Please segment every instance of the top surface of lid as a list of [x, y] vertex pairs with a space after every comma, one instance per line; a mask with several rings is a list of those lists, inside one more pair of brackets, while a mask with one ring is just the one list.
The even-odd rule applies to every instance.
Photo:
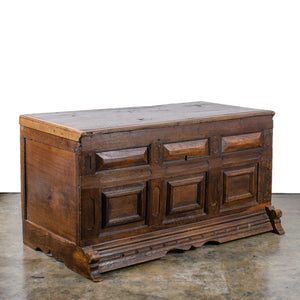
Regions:
[[[186, 102], [188, 103], [166, 104], [167, 105], [122, 108], [61, 112], [33, 114], [20, 116], [20, 124], [25, 126], [61, 136], [75, 140], [79, 140], [80, 136], [86, 134], [125, 131], [129, 129], [137, 129], [189, 124], [190, 123], [198, 123], [212, 121], [223, 120], [254, 116], [263, 115], [273, 115], [274, 112], [267, 110], [263, 110], [220, 104], [205, 102]], [[63, 134], [64, 131], [67, 135]]]

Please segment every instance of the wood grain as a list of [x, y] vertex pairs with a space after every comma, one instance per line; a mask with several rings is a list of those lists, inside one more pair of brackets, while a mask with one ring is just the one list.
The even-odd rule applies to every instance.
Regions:
[[237, 151], [260, 147], [262, 146], [262, 135], [261, 131], [256, 133], [244, 134], [240, 135], [223, 137], [222, 140], [222, 151], [223, 153]]
[[75, 178], [75, 157], [74, 153], [30, 140], [26, 140], [25, 146], [26, 152], [25, 158], [26, 164], [26, 216], [28, 220], [45, 228], [59, 235], [72, 241], [76, 241], [76, 231], [77, 227], [76, 216], [76, 192], [77, 190]]
[[54, 124], [45, 120], [41, 120], [36, 118], [33, 116], [20, 115], [19, 122], [22, 126], [40, 131], [44, 133], [52, 134], [53, 135], [68, 139], [75, 141], [79, 141], [81, 137], [84, 133], [79, 130], [74, 129], [67, 126], [62, 125], [58, 124]]
[[143, 107], [134, 107], [111, 109], [46, 113], [20, 116], [20, 124], [24, 126], [74, 140], [79, 141], [82, 135], [88, 135], [102, 133], [125, 131], [136, 129], [166, 127], [189, 124], [198, 124], [204, 122], [208, 122], [243, 118], [253, 116], [270, 116], [275, 115], [273, 111], [262, 110], [239, 107], [206, 102], [190, 102], [183, 103]]
[[145, 185], [130, 185], [119, 189], [112, 189], [103, 191], [103, 226], [106, 227], [119, 225], [133, 223], [139, 221], [144, 220], [145, 216], [145, 210], [146, 194]]
[[51, 251], [54, 257], [63, 259], [69, 268], [95, 281], [101, 280], [101, 273], [161, 257], [171, 250], [178, 249], [186, 250], [211, 241], [220, 243], [269, 231], [284, 234], [280, 221], [281, 212], [271, 206], [272, 171], [272, 144], [273, 112], [201, 102], [188, 103], [151, 107], [39, 114], [20, 117], [21, 131], [21, 164], [23, 232], [24, 242], [34, 249], [38, 248], [45, 252]]
[[208, 143], [208, 139], [202, 139], [204, 140], [200, 140], [183, 142], [167, 144], [164, 144], [164, 159], [167, 161], [182, 159], [186, 160], [192, 158], [198, 157], [205, 156], [209, 154]]
[[215, 137], [236, 135], [256, 132], [273, 128], [273, 121], [271, 116], [250, 116], [246, 118], [226, 120], [215, 122], [207, 122], [196, 124], [189, 124], [158, 128], [149, 128], [118, 132], [114, 132], [103, 134], [86, 135], [82, 136], [81, 141], [82, 151], [95, 151], [100, 152], [99, 149], [102, 151], [107, 151], [137, 147], [144, 147], [150, 145], [154, 145], [154, 141], [158, 145], [163, 143], [166, 144], [181, 141], [181, 142]]
[[120, 168], [139, 165], [148, 164], [148, 153], [146, 147], [142, 147], [140, 148], [135, 148], [120, 150], [111, 151], [103, 152], [96, 153], [96, 161], [97, 167], [96, 165], [97, 170], [104, 169], [116, 168]]
[[250, 167], [233, 169], [224, 171], [223, 176], [224, 174], [224, 183], [223, 190], [224, 192], [223, 203], [231, 205], [233, 201], [234, 202], [242, 200], [249, 200], [249, 198], [253, 198], [253, 200], [257, 200], [257, 169], [256, 165]]
[[203, 175], [196, 177], [181, 179], [174, 180], [168, 181], [167, 212], [170, 215], [183, 212], [188, 211], [199, 209], [203, 212], [206, 191], [205, 190], [205, 173]]

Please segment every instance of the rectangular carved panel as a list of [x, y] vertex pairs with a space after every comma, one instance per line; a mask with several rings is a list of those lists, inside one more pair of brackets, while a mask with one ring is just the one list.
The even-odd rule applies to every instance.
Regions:
[[82, 233], [84, 238], [92, 237], [96, 237], [99, 233], [100, 226], [101, 220], [101, 201], [99, 201], [99, 189], [95, 188], [93, 189], [83, 189], [82, 192], [82, 208], [81, 212], [82, 218], [81, 216], [82, 222]]
[[148, 209], [147, 222], [150, 226], [160, 224], [162, 218], [164, 201], [163, 200], [164, 191], [163, 186], [163, 180], [159, 178], [160, 179], [154, 179], [149, 181], [148, 186], [148, 192], [149, 196], [148, 200]]
[[203, 140], [198, 140], [183, 142], [174, 143], [166, 144], [164, 146], [164, 158], [167, 162], [168, 161], [198, 157], [205, 156], [209, 154], [208, 143], [208, 139], [201, 139]]
[[115, 188], [111, 189], [107, 189], [102, 192], [102, 200], [103, 222], [103, 227], [108, 227], [118, 225], [122, 225], [136, 222], [141, 221], [145, 219], [145, 212], [146, 190], [146, 185], [131, 185], [129, 186], [125, 186], [118, 189]]
[[26, 211], [28, 220], [45, 228], [59, 235], [72, 241], [76, 240], [76, 185], [76, 158], [74, 153], [48, 145], [28, 139], [25, 140], [26, 150], [26, 157], [25, 155], [26, 169], [25, 175], [27, 204]]
[[193, 177], [191, 178], [177, 179], [167, 182], [167, 214], [170, 215], [184, 212], [194, 210], [204, 210], [205, 192], [205, 176], [204, 174], [201, 176]]
[[120, 150], [109, 151], [96, 153], [96, 170], [116, 168], [120, 168], [132, 166], [143, 165], [148, 163], [148, 154], [147, 147], [142, 147], [140, 148], [136, 148]]
[[249, 167], [242, 167], [231, 170], [227, 170], [223, 172], [223, 204], [229, 206], [235, 205], [239, 202], [244, 201], [253, 201], [257, 200], [257, 165]]
[[257, 148], [262, 146], [262, 135], [261, 131], [256, 133], [244, 134], [240, 135], [228, 136], [222, 138], [222, 152], [224, 153], [243, 150], [254, 148]]

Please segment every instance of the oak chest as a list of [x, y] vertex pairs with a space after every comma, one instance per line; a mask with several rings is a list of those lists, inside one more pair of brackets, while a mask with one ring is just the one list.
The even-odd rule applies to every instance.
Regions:
[[96, 281], [101, 279], [100, 273], [162, 257], [170, 250], [179, 249], [187, 250], [192, 247], [199, 247], [209, 241], [224, 242], [269, 231], [284, 233], [280, 223], [281, 211], [271, 207], [272, 145], [273, 112], [204, 102], [194, 102], [147, 107], [37, 114], [20, 116], [21, 135], [22, 198], [24, 243], [35, 249], [40, 249], [46, 253], [51, 252], [55, 258], [61, 258], [69, 268]]

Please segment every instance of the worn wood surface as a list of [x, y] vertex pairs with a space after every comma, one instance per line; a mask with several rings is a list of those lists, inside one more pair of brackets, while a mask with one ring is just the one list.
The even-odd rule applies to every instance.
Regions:
[[233, 106], [219, 104], [206, 102], [190, 102], [188, 103], [181, 103], [155, 106], [139, 107], [79, 111], [48, 113], [25, 115], [20, 116], [20, 123], [21, 125], [70, 139], [79, 140], [82, 135], [111, 132], [125, 131], [134, 129], [151, 128], [198, 123], [234, 119], [242, 117], [256, 116], [273, 115], [273, 111], [262, 110]]
[[262, 146], [262, 134], [263, 133], [259, 132], [257, 133], [253, 133], [245, 134], [234, 136], [227, 136], [222, 138], [222, 152], [226, 153], [227, 152], [232, 152], [241, 150], [245, 150]]
[[273, 112], [249, 109], [199, 102], [152, 107], [42, 114], [20, 117], [21, 129], [21, 150], [22, 196], [24, 242], [32, 247], [52, 252], [58, 257], [63, 259], [68, 267], [94, 280], [100, 280], [100, 273], [141, 262], [161, 257], [173, 249], [188, 249], [193, 246], [198, 247], [209, 241], [223, 242], [268, 231], [284, 233], [280, 223], [281, 212], [271, 207], [272, 145]]
[[27, 219], [58, 234], [63, 237], [76, 242], [76, 213], [77, 215], [76, 206], [75, 157], [74, 153], [60, 149], [31, 140], [26, 140], [25, 148], [26, 152], [25, 162], [26, 164], [26, 173], [25, 177], [26, 185], [26, 196], [27, 200], [26, 219]]
[[146, 147], [139, 148], [134, 148], [121, 150], [111, 151], [96, 153], [96, 159], [97, 169], [101, 169], [120, 168], [139, 165], [143, 165], [148, 163], [148, 151]]
[[186, 160], [191, 158], [204, 156], [208, 155], [209, 151], [208, 144], [208, 139], [202, 139], [204, 140], [200, 140], [184, 142], [165, 144], [164, 147], [164, 159], [167, 161], [182, 159]]

